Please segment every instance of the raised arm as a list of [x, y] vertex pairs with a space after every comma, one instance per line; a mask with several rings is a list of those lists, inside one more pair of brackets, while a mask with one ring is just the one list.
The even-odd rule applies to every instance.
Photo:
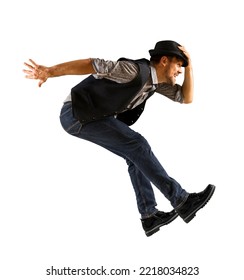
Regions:
[[179, 47], [184, 53], [187, 56], [188, 60], [188, 65], [189, 66], [185, 67], [184, 81], [182, 85], [182, 91], [184, 98], [184, 103], [190, 103], [193, 101], [194, 89], [194, 82], [192, 65], [190, 56], [189, 54], [184, 47]]
[[48, 78], [61, 76], [66, 75], [80, 75], [93, 74], [95, 73], [94, 69], [92, 65], [92, 60], [90, 59], [84, 59], [67, 62], [49, 67], [43, 66], [44, 65], [39, 65], [32, 60], [30, 58], [29, 63], [24, 63], [24, 65], [28, 68], [23, 70], [23, 71], [26, 75], [25, 77], [29, 79], [35, 79], [39, 80], [39, 88]]

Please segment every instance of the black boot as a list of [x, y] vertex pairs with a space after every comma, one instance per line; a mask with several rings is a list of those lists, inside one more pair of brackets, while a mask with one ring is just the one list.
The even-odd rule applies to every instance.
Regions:
[[173, 211], [167, 213], [160, 211], [159, 211], [150, 217], [149, 218], [141, 219], [143, 229], [144, 229], [146, 235], [149, 236], [150, 236], [158, 231], [159, 231], [160, 227], [168, 224], [174, 220], [178, 215], [178, 214], [175, 210], [171, 210]]
[[195, 216], [197, 211], [204, 207], [210, 199], [212, 196], [215, 190], [215, 186], [210, 184], [202, 191], [203, 192], [189, 194], [188, 198], [186, 200], [180, 207], [176, 207], [176, 210], [181, 218], [187, 223], [189, 223]]

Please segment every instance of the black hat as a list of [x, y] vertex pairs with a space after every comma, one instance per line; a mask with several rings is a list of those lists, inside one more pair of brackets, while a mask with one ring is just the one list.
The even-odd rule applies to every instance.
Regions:
[[188, 66], [188, 60], [186, 56], [178, 47], [178, 46], [182, 46], [181, 45], [174, 41], [168, 40], [164, 40], [166, 41], [161, 41], [157, 42], [154, 49], [149, 50], [151, 57], [156, 56], [175, 56], [183, 60], [183, 65], [181, 66], [185, 67]]

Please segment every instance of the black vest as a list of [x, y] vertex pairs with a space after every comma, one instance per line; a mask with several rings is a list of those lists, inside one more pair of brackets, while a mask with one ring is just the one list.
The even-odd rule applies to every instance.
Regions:
[[[106, 79], [95, 79], [92, 74], [87, 78], [71, 89], [72, 103], [74, 117], [75, 117], [83, 124], [113, 115], [117, 115], [117, 118], [128, 125], [132, 125], [140, 116], [144, 109], [146, 99], [143, 103], [131, 110], [127, 110], [127, 107], [136, 95], [142, 88], [148, 80], [150, 73], [149, 61], [145, 59], [141, 59], [139, 60], [129, 60], [137, 64], [139, 69], [139, 73], [131, 82], [125, 83], [119, 83]], [[127, 59], [122, 58], [118, 60], [127, 60]], [[147, 99], [153, 94], [152, 92]]]

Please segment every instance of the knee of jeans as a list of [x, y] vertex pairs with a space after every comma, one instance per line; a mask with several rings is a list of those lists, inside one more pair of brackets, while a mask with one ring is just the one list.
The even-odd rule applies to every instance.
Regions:
[[137, 140], [136, 138], [139, 150], [140, 149], [144, 149], [142, 150], [147, 149], [151, 149], [151, 148], [148, 142], [142, 135], [138, 133]]

